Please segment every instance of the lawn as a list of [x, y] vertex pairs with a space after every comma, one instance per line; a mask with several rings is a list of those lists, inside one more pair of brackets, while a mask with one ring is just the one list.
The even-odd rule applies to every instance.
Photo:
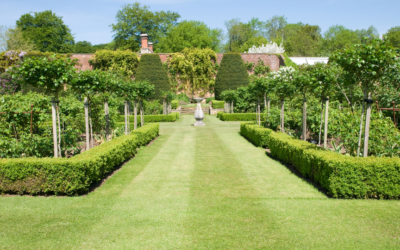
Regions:
[[194, 120], [193, 116], [183, 116], [174, 123], [161, 123], [160, 136], [150, 145], [139, 150], [137, 156], [126, 164], [100, 187], [86, 196], [74, 197], [30, 197], [8, 196], [0, 197], [0, 249], [7, 249], [226, 249], [245, 249], [264, 248], [287, 249], [400, 249], [400, 201], [362, 200], [341, 200], [328, 198], [325, 194], [278, 162], [268, 157], [263, 149], [255, 147], [239, 135], [239, 122], [223, 122], [212, 116], [205, 116], [206, 127], [193, 127]]

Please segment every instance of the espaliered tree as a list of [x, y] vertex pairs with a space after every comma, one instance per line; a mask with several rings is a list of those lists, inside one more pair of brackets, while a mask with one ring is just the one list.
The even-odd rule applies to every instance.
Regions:
[[162, 91], [170, 91], [170, 86], [168, 76], [166, 71], [162, 64], [161, 60], [158, 54], [143, 54], [140, 59], [139, 65], [136, 74], [135, 79], [139, 82], [147, 81], [149, 84], [154, 85], [154, 93], [150, 96], [146, 96], [146, 98], [158, 100], [162, 101]]
[[[59, 94], [63, 89], [65, 85], [73, 80], [75, 73], [76, 60], [68, 58], [57, 59], [55, 55], [48, 57], [36, 57], [26, 58], [20, 66], [15, 68], [16, 77], [20, 77], [24, 84], [30, 84], [34, 86], [45, 90], [45, 93], [52, 96], [52, 113], [53, 131], [54, 153], [54, 158], [61, 157], [60, 141], [61, 143], [60, 120], [58, 108], [58, 98]], [[58, 122], [58, 128], [60, 136], [57, 141], [57, 120]]]
[[218, 71], [216, 76], [215, 85], [215, 97], [217, 100], [221, 100], [220, 94], [225, 90], [235, 90], [241, 86], [247, 86], [249, 82], [249, 78], [247, 70], [243, 60], [239, 53], [225, 53], [223, 57]]
[[399, 63], [396, 52], [392, 48], [387, 41], [383, 41], [379, 39], [371, 39], [364, 44], [360, 44], [354, 45], [347, 49], [334, 53], [329, 59], [330, 62], [334, 62], [342, 67], [350, 81], [360, 85], [364, 94], [364, 100], [361, 117], [358, 149], [357, 152], [358, 157], [360, 153], [361, 137], [363, 125], [363, 118], [366, 107], [366, 114], [364, 138], [363, 158], [368, 156], [368, 150], [369, 130], [371, 115], [371, 107], [373, 102], [372, 97], [372, 92], [379, 82], [383, 81], [388, 71], [395, 67], [399, 67]]
[[235, 90], [226, 90], [222, 92], [220, 96], [222, 100], [223, 100], [227, 103], [230, 103], [230, 113], [234, 113], [234, 102], [236, 101], [237, 97], [237, 91]]
[[137, 100], [138, 96], [137, 96], [135, 84], [134, 80], [133, 80], [129, 78], [124, 78], [120, 83], [119, 87], [116, 92], [117, 95], [124, 98], [125, 102], [124, 112], [125, 118], [125, 134], [129, 134], [129, 130], [130, 128], [129, 123], [130, 123], [129, 119], [128, 104], [129, 102], [134, 101], [134, 130], [138, 129], [137, 128]]
[[258, 125], [261, 125], [261, 115], [260, 100], [262, 100], [267, 90], [266, 89], [266, 85], [264, 79], [265, 78], [257, 78], [252, 82], [250, 83], [248, 87], [249, 91], [254, 97], [257, 101], [256, 110], [256, 114], [258, 122]]
[[155, 89], [154, 85], [151, 84], [147, 81], [135, 81], [133, 85], [136, 96], [140, 104], [141, 128], [142, 127], [144, 126], [144, 114], [143, 101], [149, 99], [153, 96], [154, 96]]
[[294, 68], [290, 67], [282, 67], [278, 70], [280, 71], [271, 72], [267, 77], [269, 77], [273, 85], [273, 91], [279, 98], [281, 102], [281, 111], [280, 122], [281, 132], [285, 132], [284, 127], [284, 106], [285, 98], [292, 96], [295, 93], [296, 89], [293, 83], [295, 72]]
[[163, 114], [166, 115], [170, 113], [171, 113], [171, 101], [175, 99], [176, 95], [173, 91], [163, 91], [161, 94], [161, 95], [163, 99]]

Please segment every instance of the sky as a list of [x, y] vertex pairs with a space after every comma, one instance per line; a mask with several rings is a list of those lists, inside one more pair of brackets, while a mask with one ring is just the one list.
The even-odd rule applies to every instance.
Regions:
[[[179, 13], [181, 17], [180, 21], [185, 20], [195, 20], [204, 22], [211, 28], [219, 28], [225, 30], [225, 21], [238, 17], [242, 22], [246, 22], [255, 17], [265, 21], [276, 15], [284, 15], [289, 23], [301, 22], [305, 24], [319, 25], [323, 33], [332, 25], [340, 24], [350, 29], [366, 29], [372, 25], [376, 27], [381, 35], [387, 32], [391, 27], [400, 26], [400, 17], [398, 13], [400, 6], [399, 0], [288, 0], [276, 1], [264, 0], [260, 1], [252, 0], [241, 1], [235, 0], [148, 0], [144, 1], [137, 1], [143, 5], [147, 5], [151, 11], [171, 11]], [[94, 44], [108, 43], [114, 38], [110, 25], [116, 23], [115, 16], [124, 4], [131, 4], [136, 1], [113, 0], [70, 0], [66, 1], [50, 0], [0, 0], [0, 25], [13, 26], [21, 15], [32, 12], [38, 12], [50, 10], [62, 17], [64, 22], [70, 29], [76, 41], [88, 41]]]

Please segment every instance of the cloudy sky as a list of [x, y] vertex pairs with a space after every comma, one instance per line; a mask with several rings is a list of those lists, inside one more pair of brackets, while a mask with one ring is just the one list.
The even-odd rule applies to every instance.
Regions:
[[[264, 22], [275, 15], [283, 15], [287, 18], [289, 23], [301, 22], [320, 26], [323, 32], [333, 25], [340, 24], [351, 29], [362, 29], [374, 25], [381, 35], [393, 26], [400, 26], [400, 17], [398, 13], [400, 6], [400, 0], [305, 0], [301, 1], [295, 0], [276, 0], [272, 1], [266, 0], [255, 1], [249, 0], [149, 0], [137, 2], [149, 6], [151, 11], [171, 11], [178, 12], [181, 16], [181, 20], [197, 20], [202, 21], [212, 28], [218, 28], [225, 29], [225, 21], [238, 17], [241, 21], [246, 22], [253, 17], [257, 17]], [[94, 44], [107, 43], [111, 41], [113, 35], [109, 24], [115, 23], [115, 15], [122, 5], [135, 3], [122, 0], [70, 0], [66, 1], [48, 0], [0, 0], [0, 25], [12, 26], [25, 13], [51, 10], [63, 18], [64, 22], [68, 25], [74, 35], [76, 41], [86, 40]]]

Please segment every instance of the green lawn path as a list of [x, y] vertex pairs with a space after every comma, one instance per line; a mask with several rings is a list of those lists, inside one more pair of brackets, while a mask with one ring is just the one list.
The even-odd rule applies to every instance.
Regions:
[[222, 122], [211, 116], [205, 116], [206, 127], [193, 127], [194, 116], [182, 116], [176, 123], [161, 123], [159, 137], [150, 145], [139, 150], [137, 156], [126, 164], [99, 188], [86, 196], [74, 197], [0, 197], [0, 249], [262, 249], [266, 248], [285, 249], [400, 249], [400, 201], [361, 200], [341, 200], [328, 198], [312, 185], [297, 176], [277, 161], [268, 157], [263, 149], [255, 147], [239, 135], [239, 122]]

